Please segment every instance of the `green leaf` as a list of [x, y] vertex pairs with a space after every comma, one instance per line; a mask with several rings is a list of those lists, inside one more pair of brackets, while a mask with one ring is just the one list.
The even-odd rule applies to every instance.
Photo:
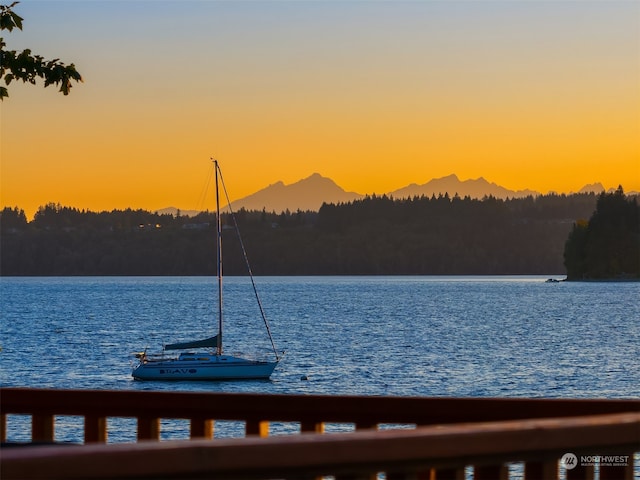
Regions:
[[[54, 84], [60, 86], [60, 92], [67, 96], [72, 86], [72, 80], [82, 82], [82, 77], [73, 64], [67, 67], [59, 58], [47, 61], [41, 56], [32, 54], [31, 49], [26, 49], [21, 52], [11, 51], [5, 51], [5, 42], [0, 36], [0, 79], [3, 79], [7, 86], [14, 81], [21, 80], [35, 85], [38, 78], [44, 80], [44, 87]], [[11, 10], [20, 2], [15, 1], [10, 6], [0, 5], [0, 30], [7, 30], [12, 31], [14, 27], [22, 30], [23, 18]], [[0, 92], [0, 100], [8, 95], [7, 88], [3, 86]]]
[[18, 29], [22, 30], [22, 23], [24, 19], [15, 13], [13, 12], [10, 13], [10, 14], [14, 24]]

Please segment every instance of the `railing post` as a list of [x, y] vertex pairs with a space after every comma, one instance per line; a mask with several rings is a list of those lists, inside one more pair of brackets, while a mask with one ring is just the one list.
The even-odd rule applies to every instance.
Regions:
[[625, 466], [600, 466], [600, 480], [634, 480], [634, 451], [628, 451], [621, 454], [629, 457], [628, 458]]
[[[411, 471], [403, 472], [386, 472], [386, 480], [430, 480], [433, 478], [430, 470], [425, 470], [423, 471], [415, 472]], [[376, 479], [378, 475], [375, 475], [371, 478]]]
[[360, 423], [356, 423], [355, 428], [356, 430], [373, 429], [377, 429], [379, 423], [375, 422], [358, 422]]
[[84, 439], [85, 443], [106, 443], [107, 439], [107, 418], [103, 416], [99, 416], [87, 415], [84, 420]]
[[6, 442], [7, 436], [6, 438], [7, 428], [6, 422], [7, 420], [6, 414], [2, 413], [0, 415], [0, 442], [2, 443]]
[[571, 469], [566, 469], [566, 480], [593, 480], [594, 476], [594, 466], [586, 466], [580, 465], [579, 461], [577, 466]]
[[324, 422], [301, 422], [301, 432], [320, 433], [318, 434], [324, 433]]
[[525, 480], [546, 479], [558, 479], [558, 460], [552, 460], [550, 461], [535, 461], [525, 462], [524, 469]]
[[32, 415], [32, 442], [54, 442], [54, 415], [48, 414], [42, 415]]
[[160, 418], [138, 417], [137, 422], [137, 440], [159, 440], [160, 436]]
[[[355, 425], [355, 430], [357, 431], [361, 430], [374, 429], [378, 428], [378, 422], [357, 422]], [[376, 472], [371, 474], [354, 477], [359, 480], [361, 479], [366, 480], [377, 480], [377, 476]], [[336, 480], [341, 480], [341, 478], [339, 479]]]
[[486, 465], [482, 466], [474, 466], [474, 480], [508, 480], [508, 470], [506, 465]]
[[334, 476], [335, 480], [375, 480], [378, 476], [374, 473], [369, 474], [367, 473], [356, 473], [352, 474], [348, 474], [336, 475]]
[[431, 480], [465, 480], [465, 473], [464, 468], [458, 468], [456, 469], [443, 469], [431, 470]]
[[210, 419], [198, 418], [192, 418], [190, 421], [190, 439], [199, 438], [204, 438], [209, 439], [213, 438], [214, 428], [214, 421]]
[[245, 426], [245, 435], [257, 435], [264, 438], [269, 436], [269, 421], [264, 420], [262, 421], [251, 421], [247, 420]]

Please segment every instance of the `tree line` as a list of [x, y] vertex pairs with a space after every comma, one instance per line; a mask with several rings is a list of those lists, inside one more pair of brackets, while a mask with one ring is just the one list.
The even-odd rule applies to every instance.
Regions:
[[[239, 210], [235, 215], [254, 274], [262, 275], [382, 275], [405, 274], [441, 275], [500, 274], [564, 274], [565, 244], [570, 233], [590, 217], [600, 197], [594, 194], [550, 195], [503, 200], [492, 197], [481, 199], [446, 195], [401, 199], [373, 195], [347, 203], [323, 205], [319, 211], [276, 212]], [[216, 270], [215, 247], [215, 214], [207, 211], [191, 217], [128, 209], [108, 212], [92, 212], [49, 203], [39, 209], [31, 222], [18, 207], [3, 209], [0, 217], [1, 243], [0, 274], [5, 275], [214, 275]], [[231, 215], [222, 214], [225, 275], [247, 274]]]
[[637, 197], [626, 198], [620, 186], [615, 193], [603, 194], [598, 197], [595, 211], [588, 221], [579, 221], [575, 223], [566, 242], [564, 255], [568, 280], [591, 279], [615, 279], [640, 278], [640, 209], [638, 208]]

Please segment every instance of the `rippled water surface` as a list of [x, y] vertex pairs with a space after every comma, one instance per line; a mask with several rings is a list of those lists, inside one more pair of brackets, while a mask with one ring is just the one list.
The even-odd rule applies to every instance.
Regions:
[[[278, 348], [287, 353], [269, 381], [225, 382], [142, 382], [131, 379], [131, 353], [149, 347], [149, 351], [158, 350], [165, 343], [202, 337], [215, 333], [216, 290], [215, 279], [203, 277], [68, 277], [62, 278], [1, 278], [0, 382], [4, 386], [109, 389], [138, 389], [237, 392], [444, 396], [611, 397], [638, 397], [640, 386], [640, 283], [545, 283], [543, 277], [260, 277], [255, 280]], [[270, 348], [247, 277], [225, 278], [225, 351], [269, 354]]]

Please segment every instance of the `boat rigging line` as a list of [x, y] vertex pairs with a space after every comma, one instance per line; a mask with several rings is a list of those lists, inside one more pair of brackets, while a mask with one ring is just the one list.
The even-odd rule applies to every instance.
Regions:
[[225, 196], [228, 210], [233, 221], [234, 226], [244, 259], [247, 270], [249, 275], [260, 313], [262, 318], [277, 361], [281, 360], [276, 348], [270, 328], [270, 327], [259, 296], [252, 271], [243, 241], [240, 232], [236, 217], [232, 207], [231, 203], [222, 174], [221, 170], [216, 159], [210, 158], [213, 162]]

